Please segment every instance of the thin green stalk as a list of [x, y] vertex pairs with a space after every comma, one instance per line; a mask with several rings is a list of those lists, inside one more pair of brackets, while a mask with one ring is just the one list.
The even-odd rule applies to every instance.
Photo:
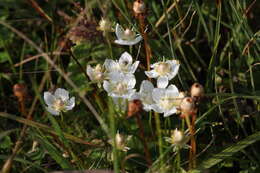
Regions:
[[[158, 138], [159, 153], [160, 157], [163, 153], [163, 145], [162, 138], [161, 125], [159, 114], [156, 112], [155, 113], [154, 112], [155, 116], [156, 130]], [[160, 162], [160, 166], [164, 165], [163, 164], [163, 159], [161, 159]]]
[[110, 127], [109, 129], [110, 133], [110, 137], [113, 141], [113, 165], [115, 173], [119, 173], [120, 172], [119, 169], [118, 152], [117, 149], [115, 135], [116, 137], [116, 132], [115, 117], [114, 118], [115, 114], [114, 109], [112, 103], [113, 103], [111, 99], [109, 97], [109, 116], [108, 114], [109, 118]]

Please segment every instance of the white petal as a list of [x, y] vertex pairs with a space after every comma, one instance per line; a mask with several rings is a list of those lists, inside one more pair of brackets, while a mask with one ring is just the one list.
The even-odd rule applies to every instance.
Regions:
[[71, 97], [67, 103], [65, 108], [67, 109], [65, 110], [69, 110], [73, 109], [74, 105], [75, 107], [75, 97], [72, 97], [72, 99]]
[[119, 60], [119, 64], [122, 65], [120, 64], [125, 65], [126, 62], [127, 65], [130, 64], [128, 65], [132, 64], [132, 57], [128, 52], [124, 52], [121, 56]]
[[130, 71], [130, 73], [134, 73], [136, 70], [140, 62], [141, 61], [135, 61], [135, 63], [131, 66]]
[[108, 75], [111, 82], [113, 83], [124, 80], [125, 77], [123, 73], [121, 73], [113, 71], [114, 72], [110, 72]]
[[157, 105], [153, 104], [152, 106], [151, 104], [151, 108], [156, 112], [159, 113], [163, 113], [165, 111], [162, 109]]
[[159, 88], [155, 88], [152, 93], [153, 100], [156, 102], [158, 102], [164, 95], [165, 97], [165, 93], [166, 89]]
[[55, 101], [55, 97], [49, 92], [44, 92], [44, 99], [45, 103], [49, 106], [53, 105], [54, 101]]
[[64, 101], [67, 101], [69, 98], [69, 92], [66, 90], [62, 88], [57, 88], [54, 94], [55, 97], [60, 98]]
[[167, 88], [166, 93], [166, 95], [172, 98], [173, 97], [178, 97], [179, 96], [179, 92], [177, 87], [175, 85], [171, 85]]
[[154, 88], [153, 84], [149, 81], [148, 80], [144, 80], [141, 84], [140, 89], [141, 94], [143, 92], [152, 92], [152, 91]]
[[119, 69], [119, 67], [118, 62], [117, 64], [114, 60], [108, 59], [106, 59], [104, 65], [107, 71], [109, 72], [114, 71], [118, 71]]
[[129, 99], [135, 94], [136, 90], [135, 89], [131, 89], [129, 90], [128, 90], [126, 94], [122, 96], [122, 98]]
[[47, 111], [53, 115], [59, 115], [60, 112], [55, 110], [49, 106], [45, 108], [47, 109]]
[[150, 70], [152, 71], [145, 71], [145, 74], [150, 78], [157, 78], [158, 77], [158, 73], [154, 70]]
[[140, 100], [140, 94], [135, 92], [129, 99], [129, 101], [136, 100]]
[[126, 74], [128, 75], [125, 75], [124, 81], [126, 81], [128, 86], [128, 89], [131, 89], [135, 87], [136, 81], [135, 76], [131, 74]]
[[93, 72], [94, 69], [89, 65], [87, 65], [87, 71], [86, 69], [87, 74], [92, 82], [93, 78], [94, 80], [93, 75], [94, 75]]
[[152, 106], [147, 104], [143, 104], [143, 109], [148, 112], [148, 111], [152, 110]]
[[171, 69], [171, 71], [169, 75], [169, 80], [173, 79], [177, 74], [179, 70], [180, 64], [172, 63], [170, 64], [172, 64]]
[[170, 110], [165, 112], [164, 113], [164, 117], [167, 117], [171, 115], [176, 113], [177, 111], [177, 109], [175, 107]]
[[116, 24], [116, 28], [115, 32], [118, 39], [121, 39], [122, 37], [123, 32], [124, 34], [124, 29], [118, 24]]
[[130, 41], [126, 40], [119, 39], [114, 41], [116, 44], [122, 45], [126, 45], [130, 46], [134, 44]]
[[167, 77], [165, 76], [161, 76], [163, 77], [159, 77], [157, 80], [157, 87], [160, 88], [166, 88], [169, 82]]
[[108, 92], [109, 94], [111, 91], [110, 85], [111, 85], [108, 81], [104, 81], [103, 84], [103, 86], [104, 90]]
[[136, 37], [133, 41], [134, 44], [136, 44], [142, 40], [142, 36], [140, 35]]

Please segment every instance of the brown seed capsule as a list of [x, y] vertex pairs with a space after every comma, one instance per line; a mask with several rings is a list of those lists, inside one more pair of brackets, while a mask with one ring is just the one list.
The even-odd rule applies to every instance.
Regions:
[[146, 9], [145, 3], [144, 2], [140, 0], [136, 0], [133, 5], [133, 10], [135, 14], [145, 13]]
[[25, 84], [15, 84], [13, 87], [13, 92], [15, 96], [19, 99], [19, 101], [23, 100], [27, 95], [27, 88]]
[[195, 107], [194, 100], [190, 97], [185, 97], [182, 101], [180, 105], [180, 109], [182, 113], [182, 116], [188, 115], [192, 113], [193, 112]]
[[142, 104], [140, 100], [132, 100], [134, 101], [130, 101], [128, 104], [128, 108], [127, 117], [129, 118], [133, 116], [137, 113], [141, 111], [142, 109]]
[[198, 83], [194, 83], [191, 87], [190, 94], [191, 92], [191, 97], [199, 97], [199, 98], [204, 96], [204, 89], [202, 85]]

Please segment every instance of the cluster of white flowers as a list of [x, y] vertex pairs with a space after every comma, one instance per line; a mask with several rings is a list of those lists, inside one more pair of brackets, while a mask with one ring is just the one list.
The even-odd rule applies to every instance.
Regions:
[[[185, 96], [181, 95], [178, 89], [174, 84], [169, 85], [169, 81], [177, 75], [180, 65], [178, 60], [164, 60], [151, 65], [152, 70], [144, 72], [148, 77], [157, 79], [157, 88], [155, 88], [151, 82], [145, 79], [141, 84], [140, 91], [137, 93], [135, 87], [136, 83], [136, 79], [134, 74], [139, 64], [139, 60], [134, 62], [132, 56], [125, 51], [118, 60], [106, 59], [103, 65], [98, 64], [93, 69], [89, 64], [87, 67], [87, 73], [91, 81], [97, 83], [100, 88], [102, 84], [104, 89], [112, 98], [116, 99], [121, 98], [127, 100], [132, 100], [136, 99], [141, 100], [144, 110], [148, 111], [152, 110], [159, 113], [163, 113], [165, 117], [169, 116], [177, 112], [177, 108], [180, 104], [181, 99]], [[54, 115], [58, 115], [60, 112], [69, 110], [73, 108], [75, 104], [75, 97], [69, 99], [68, 92], [64, 89], [58, 88], [53, 96], [50, 92], [44, 92], [44, 98], [47, 105], [47, 110]], [[132, 45], [136, 44], [142, 40], [142, 36], [129, 29], [124, 29], [117, 23], [115, 30], [117, 38], [114, 42], [121, 45]], [[102, 18], [100, 29], [105, 31], [109, 29], [104, 26], [110, 25]]]

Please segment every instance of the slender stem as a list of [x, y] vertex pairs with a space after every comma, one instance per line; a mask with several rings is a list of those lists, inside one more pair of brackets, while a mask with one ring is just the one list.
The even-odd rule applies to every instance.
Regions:
[[[158, 139], [159, 151], [159, 155], [162, 156], [163, 154], [162, 138], [161, 130], [160, 119], [159, 115], [156, 111], [155, 114], [155, 118], [156, 128]], [[160, 159], [160, 164], [162, 167], [163, 163], [163, 159]]]
[[108, 102], [110, 103], [109, 106], [109, 115], [110, 129], [109, 127], [110, 131], [110, 138], [112, 138], [113, 142], [113, 165], [115, 173], [119, 173], [121, 171], [119, 171], [118, 154], [117, 149], [115, 136], [116, 136], [115, 118], [114, 110], [111, 100]]
[[140, 117], [140, 114], [138, 114], [134, 117], [136, 117], [136, 120], [139, 127], [139, 134], [141, 139], [143, 143], [145, 155], [147, 164], [149, 165], [149, 168], [152, 164], [152, 161], [150, 153], [148, 147], [147, 142], [145, 138], [144, 132], [144, 128]]
[[71, 50], [70, 53], [70, 54], [73, 59], [77, 64], [87, 79], [88, 79], [88, 76], [85, 69], [84, 69], [75, 56]]

